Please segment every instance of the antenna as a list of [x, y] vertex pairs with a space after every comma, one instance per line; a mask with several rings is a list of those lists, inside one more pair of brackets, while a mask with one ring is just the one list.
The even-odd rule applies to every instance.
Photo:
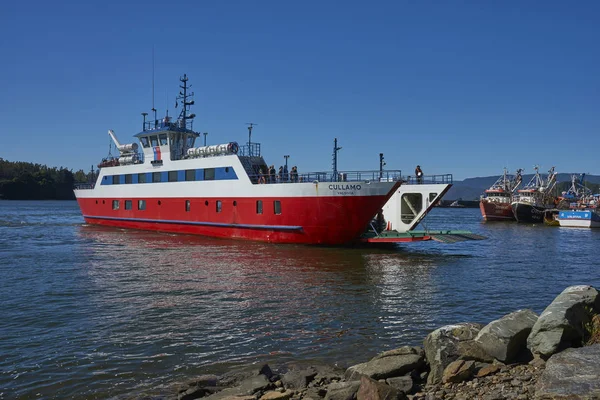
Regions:
[[248, 144], [249, 156], [252, 156], [251, 143], [251, 135], [253, 127], [259, 125], [257, 124], [252, 122], [250, 123], [245, 123], [248, 125], [248, 129], [249, 137]]
[[151, 109], [154, 113], [155, 129], [157, 126], [157, 117], [156, 113], [157, 111], [155, 107], [155, 57], [154, 46], [153, 44], [152, 51], [152, 109]]

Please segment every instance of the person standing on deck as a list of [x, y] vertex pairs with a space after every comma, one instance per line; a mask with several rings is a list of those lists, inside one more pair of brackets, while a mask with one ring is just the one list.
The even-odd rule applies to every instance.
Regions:
[[423, 182], [423, 172], [421, 169], [420, 165], [417, 165], [415, 172], [416, 179], [418, 184], [422, 184]]

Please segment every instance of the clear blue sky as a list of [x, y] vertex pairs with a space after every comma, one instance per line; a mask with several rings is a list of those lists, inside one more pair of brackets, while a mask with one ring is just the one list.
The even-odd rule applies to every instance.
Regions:
[[130, 142], [141, 127], [141, 112], [152, 108], [152, 47], [155, 51], [155, 103], [161, 117], [167, 107], [173, 116], [179, 76], [187, 73], [196, 95], [196, 131], [209, 132], [208, 143], [247, 142], [246, 122], [258, 122], [252, 138], [262, 143], [266, 162], [283, 165], [285, 153], [301, 172], [330, 169], [333, 140], [337, 136], [341, 146], [339, 170], [378, 169], [378, 153], [384, 152], [388, 168], [412, 172], [419, 163], [427, 174], [453, 172], [455, 179], [501, 174], [503, 167], [531, 172], [535, 163], [546, 170], [554, 164], [559, 172], [600, 173], [600, 4], [596, 1], [418, 1], [253, 1], [129, 2], [41, 1], [3, 2], [0, 29], [0, 115], [2, 122], [0, 157], [13, 161], [24, 161], [88, 170], [108, 154], [108, 129], [114, 129], [121, 142]]

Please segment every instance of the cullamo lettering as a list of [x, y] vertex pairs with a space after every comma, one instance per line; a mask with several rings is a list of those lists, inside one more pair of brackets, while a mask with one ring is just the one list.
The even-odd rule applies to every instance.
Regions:
[[361, 190], [361, 186], [360, 184], [354, 185], [342, 185], [332, 184], [328, 186], [330, 190]]

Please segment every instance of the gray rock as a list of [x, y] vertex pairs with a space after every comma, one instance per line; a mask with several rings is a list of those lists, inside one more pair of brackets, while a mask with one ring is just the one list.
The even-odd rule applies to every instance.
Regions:
[[519, 353], [526, 348], [527, 342], [527, 338], [538, 318], [538, 316], [531, 310], [527, 309], [517, 311], [491, 322], [480, 330], [475, 340], [489, 355], [504, 363], [510, 363], [514, 361]]
[[600, 312], [600, 297], [598, 291], [590, 286], [581, 285], [566, 288], [542, 313], [533, 327], [527, 341], [527, 346], [533, 354], [546, 358], [566, 348], [580, 346], [585, 335], [584, 326], [590, 322], [593, 314]]
[[352, 400], [359, 389], [360, 385], [360, 381], [351, 381], [347, 382], [332, 383], [328, 386], [326, 395], [324, 400]]
[[222, 400], [228, 397], [233, 396], [238, 396], [251, 395], [259, 391], [267, 388], [270, 384], [270, 382], [265, 375], [258, 375], [245, 379], [247, 380], [242, 381], [240, 385], [235, 387], [225, 389], [217, 393], [212, 394], [204, 398], [211, 400]]
[[286, 387], [294, 389], [302, 389], [307, 387], [310, 382], [314, 379], [318, 372], [315, 368], [311, 367], [305, 369], [299, 370], [291, 370], [284, 374], [282, 378], [283, 383]]
[[413, 387], [413, 379], [409, 376], [403, 376], [399, 377], [394, 377], [386, 379], [387, 384], [392, 387], [393, 387], [399, 391], [407, 394], [410, 393]]
[[355, 380], [364, 375], [374, 379], [384, 379], [403, 375], [412, 371], [412, 370], [419, 369], [425, 365], [424, 354], [423, 350], [418, 347], [405, 346], [401, 348], [382, 353], [368, 362], [349, 367], [346, 371], [345, 376], [347, 380]]
[[568, 349], [560, 353], [555, 354], [548, 359], [545, 369], [537, 383], [535, 394], [536, 399], [600, 399], [600, 344], [574, 349]]
[[444, 326], [432, 332], [425, 338], [424, 345], [427, 360], [430, 365], [430, 371], [427, 381], [428, 384], [437, 384], [441, 382], [444, 370], [450, 363], [459, 359], [489, 362], [493, 360], [474, 340], [481, 329], [484, 325], [472, 323], [460, 323], [460, 324]]

